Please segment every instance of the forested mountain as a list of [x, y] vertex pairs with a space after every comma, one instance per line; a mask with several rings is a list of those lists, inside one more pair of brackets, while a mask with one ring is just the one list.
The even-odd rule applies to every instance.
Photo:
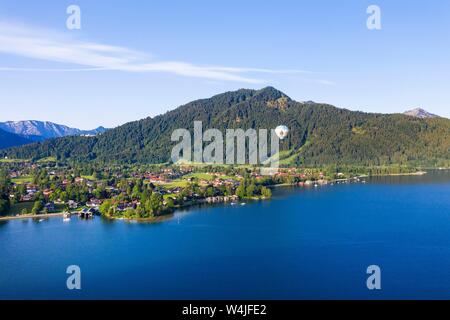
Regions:
[[439, 166], [450, 163], [450, 120], [441, 118], [422, 119], [399, 114], [390, 115], [380, 114], [370, 114], [340, 109], [329, 105], [310, 102], [304, 103], [295, 102], [278, 90], [269, 87], [258, 91], [244, 89], [218, 95], [211, 98], [192, 102], [163, 115], [126, 124], [96, 137], [69, 137], [51, 140], [1, 152], [0, 155], [12, 158], [33, 159], [55, 156], [61, 160], [69, 159], [73, 160], [130, 163], [157, 163], [169, 161], [172, 147], [176, 144], [170, 141], [172, 132], [179, 128], [193, 129], [193, 121], [202, 121], [205, 129], [214, 128], [224, 130], [228, 128], [274, 128], [282, 123], [290, 128], [289, 137], [282, 142], [282, 149], [287, 157], [283, 163], [291, 165], [309, 165], [346, 164], [373, 165], [396, 164], [415, 164]]
[[26, 120], [28, 121], [16, 121], [0, 122], [0, 129], [12, 133], [19, 135], [31, 140], [38, 141], [42, 141], [47, 139], [54, 138], [69, 136], [84, 135], [94, 135], [105, 132], [107, 130], [102, 127], [97, 128], [93, 130], [82, 130], [75, 128], [71, 128], [67, 126], [45, 121]]
[[0, 149], [23, 145], [32, 143], [32, 141], [18, 135], [10, 133], [0, 129]]

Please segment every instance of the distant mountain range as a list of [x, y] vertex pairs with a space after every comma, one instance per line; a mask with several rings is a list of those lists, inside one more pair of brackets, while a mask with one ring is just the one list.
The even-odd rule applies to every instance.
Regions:
[[0, 129], [8, 132], [13, 133], [34, 141], [42, 141], [47, 139], [64, 137], [67, 136], [77, 136], [81, 135], [88, 136], [93, 136], [106, 131], [105, 127], [99, 127], [93, 130], [82, 130], [51, 122], [43, 121], [28, 120], [26, 121], [16, 121], [0, 122]]
[[326, 104], [307, 102], [303, 103], [292, 100], [285, 94], [271, 87], [258, 90], [243, 89], [217, 95], [211, 98], [194, 101], [162, 115], [125, 124], [95, 137], [65, 137], [1, 151], [0, 156], [19, 159], [38, 159], [53, 156], [62, 161], [67, 159], [84, 162], [91, 161], [103, 163], [161, 163], [170, 161], [170, 154], [175, 143], [171, 142], [171, 134], [175, 129], [184, 128], [193, 131], [194, 121], [202, 121], [204, 129], [215, 128], [225, 132], [226, 128], [259, 129], [275, 128], [280, 125], [286, 125], [290, 130], [289, 136], [281, 142], [281, 155], [283, 165], [303, 165], [308, 166], [337, 165], [388, 165], [392, 164], [438, 166], [450, 165], [450, 120], [443, 118], [421, 118], [398, 114], [377, 114], [351, 111]]
[[421, 108], [417, 108], [409, 111], [407, 111], [403, 114], [410, 116], [423, 119], [432, 118], [436, 118], [440, 117], [427, 111]]
[[103, 127], [99, 127], [93, 130], [82, 130], [50, 122], [42, 121], [29, 120], [25, 121], [16, 121], [0, 122], [0, 149], [43, 141], [48, 139], [59, 138], [69, 136], [95, 136], [108, 130]]

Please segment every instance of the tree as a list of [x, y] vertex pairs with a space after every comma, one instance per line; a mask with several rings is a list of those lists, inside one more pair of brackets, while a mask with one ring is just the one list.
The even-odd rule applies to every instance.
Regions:
[[168, 198], [166, 201], [168, 209], [169, 208], [173, 208], [175, 206], [174, 203], [174, 202], [172, 198]]
[[0, 170], [0, 195], [3, 195], [7, 193], [10, 185], [11, 183], [8, 173], [4, 170]]
[[139, 199], [141, 194], [141, 189], [139, 185], [137, 184], [133, 187], [131, 197], [134, 199]]
[[261, 189], [261, 193], [262, 197], [267, 198], [271, 198], [272, 196], [272, 191], [268, 188], [263, 186]]
[[0, 214], [5, 214], [9, 211], [10, 207], [9, 201], [5, 199], [0, 198]]
[[68, 193], [64, 191], [60, 193], [60, 200], [64, 202], [67, 202], [69, 199]]
[[236, 190], [236, 195], [241, 199], [245, 198], [246, 196], [246, 192], [245, 188], [246, 189], [244, 185], [242, 183]]
[[108, 200], [103, 201], [103, 203], [99, 206], [99, 210], [102, 215], [105, 216], [109, 217], [111, 213], [112, 203], [112, 201], [108, 199]]
[[154, 192], [151, 196], [150, 199], [151, 213], [154, 214], [158, 214], [162, 208], [163, 200], [163, 196], [158, 193]]
[[44, 206], [42, 202], [43, 201], [36, 201], [33, 206], [32, 210], [32, 214], [36, 214], [40, 213]]
[[251, 184], [247, 186], [246, 191], [246, 196], [250, 198], [255, 196], [256, 186], [254, 183], [251, 183]]
[[206, 191], [206, 196], [209, 197], [213, 197], [215, 194], [214, 188], [212, 187], [208, 187]]

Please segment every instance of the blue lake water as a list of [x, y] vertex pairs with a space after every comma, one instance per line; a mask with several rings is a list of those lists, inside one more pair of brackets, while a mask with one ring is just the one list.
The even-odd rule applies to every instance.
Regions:
[[[123, 298], [128, 299], [363, 299], [439, 299], [450, 298], [450, 173], [441, 171], [421, 177], [396, 177], [372, 179], [366, 184], [345, 184], [310, 189], [290, 188], [278, 189], [273, 200], [238, 206], [225, 205], [199, 208], [177, 213], [172, 219], [156, 224], [144, 224], [102, 220], [84, 221], [74, 218], [65, 224], [60, 217], [43, 221], [23, 220], [0, 222], [0, 298], [63, 299]], [[80, 265], [82, 290], [70, 292], [66, 287], [66, 268], [70, 265]], [[368, 265], [380, 265], [382, 291], [369, 291], [366, 286]]]

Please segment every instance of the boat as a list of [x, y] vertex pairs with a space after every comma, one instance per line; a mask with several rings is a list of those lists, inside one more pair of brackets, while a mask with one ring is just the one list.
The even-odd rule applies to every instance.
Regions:
[[241, 203], [241, 206], [245, 206], [247, 204], [245, 203]]

